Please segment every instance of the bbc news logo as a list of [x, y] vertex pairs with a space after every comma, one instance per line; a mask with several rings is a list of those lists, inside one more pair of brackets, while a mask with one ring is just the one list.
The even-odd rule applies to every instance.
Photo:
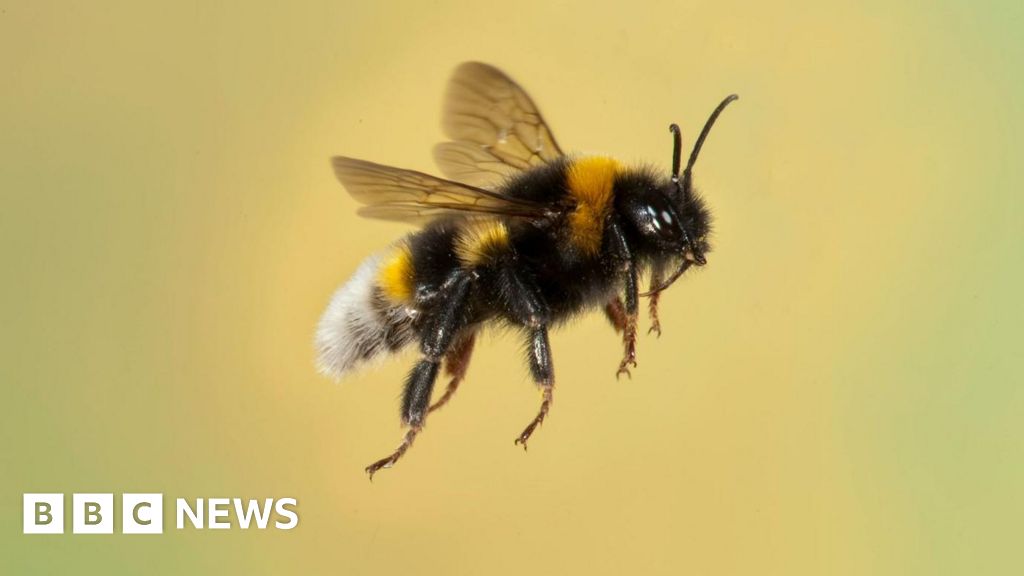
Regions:
[[[176, 498], [175, 503], [175, 526], [179, 531], [186, 528], [220, 530], [237, 527], [244, 530], [249, 528], [291, 530], [298, 525], [297, 500], [293, 498], [266, 498], [261, 500], [234, 498], [198, 498], [194, 499]], [[121, 534], [162, 534], [164, 530], [164, 494], [154, 493], [124, 493], [120, 499]], [[72, 494], [71, 520], [72, 534], [114, 534], [114, 494], [94, 493]], [[23, 494], [23, 534], [63, 534], [65, 530], [65, 495], [60, 493]]]

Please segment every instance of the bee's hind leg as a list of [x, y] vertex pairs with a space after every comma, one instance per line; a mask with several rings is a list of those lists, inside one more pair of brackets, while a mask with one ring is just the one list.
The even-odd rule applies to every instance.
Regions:
[[406, 453], [423, 427], [429, 408], [431, 395], [438, 373], [441, 360], [451, 348], [453, 337], [465, 323], [465, 305], [473, 280], [472, 275], [461, 269], [455, 271], [445, 283], [448, 287], [444, 303], [425, 323], [421, 335], [421, 349], [423, 357], [407, 376], [402, 400], [401, 413], [403, 423], [409, 426], [401, 444], [389, 455], [368, 466], [366, 470], [371, 480], [376, 472], [384, 468], [390, 468]]
[[445, 370], [451, 378], [442, 396], [429, 407], [428, 413], [432, 413], [445, 405], [452, 397], [457, 390], [466, 373], [475, 342], [476, 333], [471, 331], [468, 335], [462, 336], [445, 356]]

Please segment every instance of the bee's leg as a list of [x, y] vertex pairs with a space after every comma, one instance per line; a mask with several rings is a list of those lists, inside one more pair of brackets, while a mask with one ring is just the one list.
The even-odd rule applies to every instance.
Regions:
[[656, 288], [662, 284], [664, 273], [663, 266], [657, 265], [652, 269], [650, 281], [649, 314], [651, 321], [651, 326], [647, 334], [654, 333], [660, 338], [661, 332], [661, 328], [658, 313], [658, 309], [661, 291], [655, 291]]
[[[365, 469], [371, 481], [375, 473], [381, 469], [392, 467], [405, 453], [412, 445], [416, 437], [423, 427], [425, 418], [422, 414], [417, 417], [411, 418], [407, 417], [408, 412], [415, 411], [418, 404], [422, 404], [421, 414], [429, 401], [430, 393], [437, 375], [439, 361], [424, 359], [419, 362], [408, 375], [405, 385], [405, 393], [403, 399], [403, 420], [409, 427], [400, 445], [389, 455], [371, 464]], [[425, 388], [427, 392], [426, 396], [422, 393]]]
[[542, 403], [536, 416], [515, 440], [515, 444], [520, 445], [526, 450], [527, 442], [538, 426], [542, 424], [549, 411], [553, 397], [554, 376], [549, 339], [546, 325], [542, 325], [530, 331], [529, 352], [529, 357], [531, 373], [542, 392]]
[[531, 374], [542, 393], [542, 403], [537, 415], [515, 440], [516, 444], [526, 448], [527, 442], [536, 429], [544, 420], [551, 406], [554, 381], [553, 366], [547, 328], [550, 318], [550, 310], [542, 298], [539, 288], [529, 276], [517, 271], [514, 266], [510, 265], [497, 270], [496, 277], [498, 284], [502, 287], [500, 304], [509, 320], [525, 328], [529, 336], [527, 351]]
[[[627, 312], [626, 319], [626, 324], [623, 331], [624, 354], [615, 376], [619, 377], [624, 374], [631, 378], [630, 366], [637, 367], [636, 354], [637, 328], [637, 313], [636, 296], [634, 295], [632, 308], [632, 312]], [[629, 298], [627, 295], [627, 300], [626, 309], [630, 310]], [[635, 290], [635, 282], [633, 285]]]
[[606, 316], [617, 333], [623, 333], [627, 325], [627, 318], [623, 302], [621, 296], [617, 296], [606, 304], [605, 309]]
[[613, 223], [610, 227], [611, 245], [618, 264], [624, 273], [624, 296], [623, 300], [625, 315], [625, 322], [623, 330], [624, 355], [617, 372], [617, 377], [623, 374], [630, 376], [629, 366], [637, 367], [636, 352], [638, 301], [637, 272], [636, 265], [625, 237], [618, 224]]
[[443, 305], [425, 322], [421, 335], [421, 350], [424, 358], [412, 369], [406, 380], [401, 409], [402, 422], [410, 427], [401, 444], [390, 455], [375, 462], [365, 469], [371, 479], [378, 470], [392, 467], [411, 446], [424, 425], [434, 384], [439, 370], [440, 362], [451, 346], [454, 335], [463, 327], [465, 319], [464, 308], [472, 282], [472, 275], [461, 269], [454, 272], [446, 283], [447, 287]]
[[429, 407], [428, 414], [444, 406], [451, 398], [458, 388], [465, 375], [474, 346], [475, 340], [475, 332], [472, 332], [462, 337], [458, 341], [445, 356], [445, 370], [451, 378], [442, 397]]

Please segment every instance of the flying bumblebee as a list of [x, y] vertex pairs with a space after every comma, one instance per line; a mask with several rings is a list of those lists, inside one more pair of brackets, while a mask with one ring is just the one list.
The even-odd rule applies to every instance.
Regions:
[[[624, 352], [616, 374], [626, 374], [635, 366], [639, 296], [648, 296], [653, 332], [660, 334], [658, 296], [692, 266], [705, 265], [711, 214], [691, 184], [692, 169], [712, 125], [736, 95], [730, 95], [715, 108], [696, 141], [681, 175], [681, 134], [675, 123], [670, 126], [674, 144], [671, 175], [663, 175], [648, 167], [629, 166], [604, 156], [566, 156], [529, 95], [503, 72], [487, 64], [472, 62], [459, 65], [449, 83], [442, 124], [449, 141], [436, 145], [433, 156], [448, 179], [341, 156], [331, 159], [337, 178], [362, 206], [358, 212], [365, 217], [415, 223], [423, 226], [382, 253], [370, 256], [333, 296], [320, 321], [316, 336], [319, 369], [338, 379], [357, 368], [417, 343], [422, 356], [405, 379], [400, 418], [409, 429], [394, 452], [365, 468], [371, 479], [376, 471], [393, 466], [411, 446], [430, 413], [447, 404], [464, 378], [478, 332], [487, 325], [514, 326], [525, 338], [530, 373], [543, 395], [538, 413], [514, 441], [524, 447], [550, 410], [555, 379], [548, 330], [585, 311], [601, 307], [623, 339]], [[429, 403], [442, 363], [450, 379], [444, 394], [433, 404]], [[650, 288], [641, 295], [637, 285], [644, 274], [650, 275]]]

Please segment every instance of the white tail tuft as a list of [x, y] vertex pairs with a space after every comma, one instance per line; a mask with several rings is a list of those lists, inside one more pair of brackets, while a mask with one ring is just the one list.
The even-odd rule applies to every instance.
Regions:
[[376, 274], [381, 264], [381, 256], [373, 255], [361, 264], [351, 279], [335, 292], [319, 323], [315, 340], [318, 370], [323, 374], [340, 379], [352, 371], [370, 362], [383, 359], [409, 343], [412, 338], [411, 324], [412, 313], [404, 307], [395, 307], [379, 294], [376, 283]]

